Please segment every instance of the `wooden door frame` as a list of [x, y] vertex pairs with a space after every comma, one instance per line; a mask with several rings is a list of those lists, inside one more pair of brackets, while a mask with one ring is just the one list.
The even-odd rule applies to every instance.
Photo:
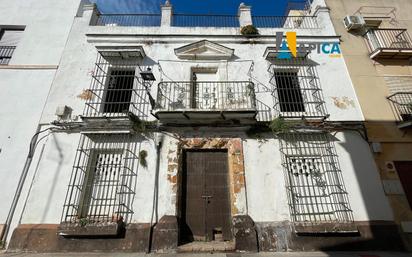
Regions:
[[[176, 196], [172, 201], [176, 208], [175, 211], [176, 215], [180, 220], [181, 214], [181, 201], [182, 197], [181, 193], [182, 185], [182, 177], [184, 164], [183, 151], [189, 149], [194, 149], [227, 150], [228, 156], [229, 197], [231, 218], [238, 215], [248, 215], [247, 206], [245, 174], [243, 145], [241, 138], [186, 138], [179, 141], [177, 147], [177, 151], [169, 151], [168, 156], [168, 160], [167, 177], [172, 189]], [[233, 230], [232, 233], [234, 235]]]

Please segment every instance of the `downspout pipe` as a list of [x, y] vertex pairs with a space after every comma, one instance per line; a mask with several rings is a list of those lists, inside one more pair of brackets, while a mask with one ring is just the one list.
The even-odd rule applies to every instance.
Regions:
[[[150, 223], [148, 239], [148, 247], [146, 251], [146, 253], [150, 253], [151, 252], [153, 237], [153, 229], [156, 224], [157, 224], [158, 214], [158, 189], [159, 179], [160, 161], [160, 157], [161, 149], [163, 141], [163, 134], [159, 132], [155, 134], [155, 138], [154, 140], [156, 148], [156, 164], [155, 175], [153, 191], [153, 197], [152, 210]], [[153, 221], [154, 217], [156, 214], [156, 221], [154, 224]]]
[[25, 164], [21, 173], [15, 194], [14, 195], [12, 203], [5, 223], [5, 228], [4, 232], [1, 236], [1, 240], [5, 243], [7, 240], [8, 235], [13, 218], [19, 200], [22, 192], [29, 169], [33, 159], [36, 146], [36, 144], [39, 134], [40, 134], [47, 131], [51, 129], [52, 128], [43, 129], [45, 130], [40, 130], [41, 125], [38, 125], [36, 132], [31, 139], [30, 143], [29, 152], [26, 159]]

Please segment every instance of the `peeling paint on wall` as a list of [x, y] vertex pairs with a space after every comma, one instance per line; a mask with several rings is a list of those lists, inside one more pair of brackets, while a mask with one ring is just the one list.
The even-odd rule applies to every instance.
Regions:
[[83, 90], [83, 92], [77, 96], [79, 98], [85, 100], [91, 100], [93, 95], [92, 91], [90, 89], [87, 89]]
[[355, 108], [355, 101], [346, 96], [342, 97], [330, 97], [333, 99], [334, 103], [334, 105], [341, 109], [348, 109], [350, 107]]

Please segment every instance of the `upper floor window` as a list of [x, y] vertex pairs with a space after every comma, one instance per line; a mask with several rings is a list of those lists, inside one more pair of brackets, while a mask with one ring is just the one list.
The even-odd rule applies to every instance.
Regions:
[[315, 65], [307, 58], [296, 58], [292, 60], [271, 60], [270, 70], [272, 77], [270, 81], [274, 89], [272, 94], [275, 102], [274, 108], [278, 116], [286, 118], [303, 118], [322, 119], [327, 116], [319, 80]]
[[85, 90], [84, 95], [86, 99], [86, 103], [84, 113], [84, 118], [101, 117], [106, 117], [126, 118], [131, 115], [133, 115], [142, 119], [147, 118], [150, 105], [147, 92], [147, 87], [140, 73], [145, 68], [141, 67], [142, 57], [138, 51], [125, 50], [121, 50], [105, 51], [99, 52], [96, 62], [95, 68], [93, 72], [91, 84], [89, 89]]
[[13, 54], [15, 49], [21, 38], [23, 34], [23, 30], [21, 29], [1, 29], [0, 27], [0, 65], [3, 64], [3, 65], [8, 64]]
[[275, 77], [277, 88], [278, 99], [281, 112], [304, 112], [305, 110], [303, 98], [299, 83], [298, 75], [298, 71], [275, 71]]

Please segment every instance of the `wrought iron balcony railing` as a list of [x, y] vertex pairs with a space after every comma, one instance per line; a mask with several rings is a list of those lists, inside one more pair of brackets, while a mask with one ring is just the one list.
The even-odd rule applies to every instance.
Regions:
[[396, 117], [399, 122], [412, 122], [412, 92], [399, 92], [391, 95], [387, 97], [390, 102], [395, 113]]
[[298, 29], [314, 29], [318, 28], [317, 17], [315, 16], [252, 16], [252, 22], [255, 27], [260, 28], [277, 28]]
[[17, 46], [0, 46], [0, 65], [7, 65], [9, 62], [13, 54], [16, 47]]
[[[240, 27], [239, 16], [237, 15], [201, 14], [173, 14], [171, 18], [171, 26], [176, 27], [226, 27], [231, 28]], [[310, 16], [299, 15], [295, 16], [252, 16], [252, 21], [253, 25], [259, 28], [276, 28], [299, 29], [313, 29], [318, 28], [317, 20], [317, 16]], [[160, 14], [100, 14], [92, 25], [95, 26], [121, 26], [156, 27], [161, 26], [161, 22], [162, 18]]]
[[371, 58], [380, 57], [386, 57], [390, 58], [400, 56], [412, 56], [412, 41], [410, 36], [406, 29], [370, 29], [366, 34], [366, 40], [367, 40]]
[[100, 14], [97, 19], [95, 26], [160, 26], [161, 22], [161, 14]]
[[172, 26], [179, 27], [239, 27], [239, 17], [236, 15], [210, 15], [188, 14], [173, 14], [172, 19]]
[[158, 89], [156, 109], [160, 111], [182, 111], [186, 110], [199, 111], [231, 111], [256, 110], [256, 106], [254, 86], [253, 82], [231, 82], [227, 81], [201, 82], [195, 82], [186, 81], [182, 82], [163, 82], [159, 83]]

